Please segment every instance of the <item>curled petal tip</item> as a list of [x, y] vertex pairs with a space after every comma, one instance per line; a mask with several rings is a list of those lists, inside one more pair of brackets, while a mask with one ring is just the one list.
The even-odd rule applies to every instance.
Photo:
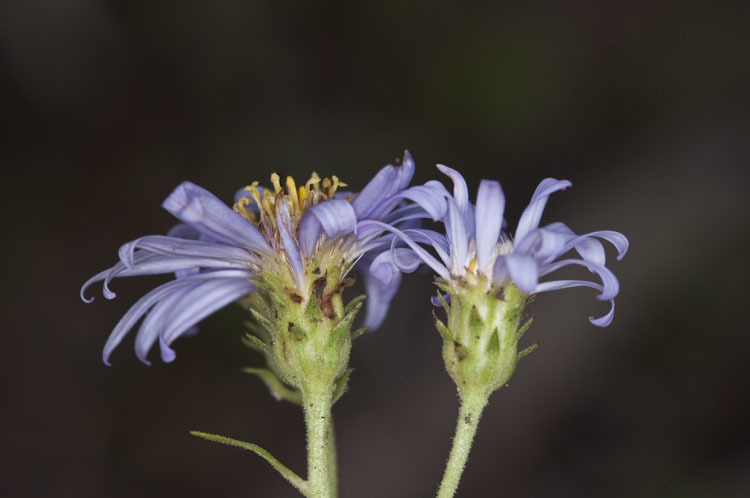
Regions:
[[591, 323], [596, 326], [599, 327], [603, 328], [608, 326], [611, 322], [612, 321], [611, 317], [606, 316], [598, 318], [592, 317], [594, 316], [589, 316], [588, 318], [590, 322]]

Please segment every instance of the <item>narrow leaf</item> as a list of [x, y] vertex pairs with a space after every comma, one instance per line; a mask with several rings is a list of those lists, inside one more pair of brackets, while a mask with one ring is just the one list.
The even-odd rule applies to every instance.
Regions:
[[308, 483], [295, 474], [295, 473], [285, 466], [264, 449], [256, 445], [226, 437], [197, 431], [189, 431], [193, 435], [211, 441], [248, 450], [253, 452], [264, 459], [288, 481], [293, 486], [304, 495], [308, 496]]

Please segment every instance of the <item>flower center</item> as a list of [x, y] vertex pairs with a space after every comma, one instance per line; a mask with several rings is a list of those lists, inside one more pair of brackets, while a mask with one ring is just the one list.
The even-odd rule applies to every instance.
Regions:
[[275, 229], [276, 225], [276, 213], [275, 208], [277, 202], [286, 202], [295, 228], [305, 211], [318, 203], [332, 199], [339, 187], [346, 187], [347, 185], [334, 176], [322, 179], [314, 172], [304, 185], [298, 187], [291, 176], [287, 177], [285, 183], [286, 190], [281, 184], [281, 177], [275, 173], [270, 176], [273, 192], [269, 189], [258, 187], [259, 182], [256, 181], [244, 188], [244, 193], [234, 205], [233, 210], [255, 225]]

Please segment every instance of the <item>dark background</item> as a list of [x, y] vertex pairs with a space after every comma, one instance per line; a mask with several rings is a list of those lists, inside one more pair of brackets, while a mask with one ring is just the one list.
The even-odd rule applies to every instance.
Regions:
[[[534, 305], [536, 321], [526, 339], [542, 346], [521, 363], [509, 387], [492, 397], [458, 495], [465, 497], [750, 497], [747, 296], [748, 82], [749, 4], [705, 2], [463, 2], [459, 8], [449, 3], [381, 1], [358, 6], [343, 2], [156, 1], [34, 0], [2, 3], [0, 10], [0, 93], [4, 276], [0, 495], [7, 497], [244, 496], [291, 497], [297, 494], [257, 456], [189, 437], [194, 428], [258, 443], [304, 476], [304, 434], [298, 408], [271, 400], [261, 382], [238, 371], [262, 360], [240, 345], [242, 310], [232, 306], [204, 321], [200, 335], [176, 342], [177, 362], [145, 367], [132, 354], [132, 336], [114, 353], [112, 368], [100, 363], [101, 346], [122, 312], [160, 279], [115, 281], [118, 300], [81, 304], [77, 290], [88, 276], [114, 263], [119, 245], [140, 235], [165, 232], [174, 222], [159, 204], [177, 183], [188, 178], [229, 201], [235, 189], [272, 173], [337, 175], [357, 190], [381, 167], [409, 148], [417, 162], [416, 182], [438, 177], [436, 161], [463, 171], [473, 195], [481, 177], [501, 180], [508, 199], [508, 219], [513, 227], [539, 180], [547, 176], [570, 179], [575, 187], [553, 197], [542, 221], [563, 221], [578, 232], [612, 228], [628, 235], [632, 248], [622, 263], [610, 258], [622, 288], [613, 325], [603, 330], [585, 320], [608, 309], [587, 289], [542, 294]], [[382, 329], [355, 341], [351, 389], [336, 406], [342, 497], [427, 497], [434, 494], [449, 448], [456, 411], [456, 392], [442, 365], [439, 337], [429, 321], [431, 281], [427, 274], [406, 281]]]

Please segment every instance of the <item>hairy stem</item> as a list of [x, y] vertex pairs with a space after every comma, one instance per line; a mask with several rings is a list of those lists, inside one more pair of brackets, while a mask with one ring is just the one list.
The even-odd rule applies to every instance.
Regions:
[[485, 391], [477, 392], [463, 392], [453, 444], [442, 481], [437, 496], [439, 498], [450, 498], [454, 496], [459, 484], [462, 473], [465, 467], [482, 412], [487, 403], [489, 393]]
[[307, 478], [309, 498], [333, 498], [335, 494], [335, 486], [332, 482], [330, 446], [332, 437], [331, 429], [332, 425], [331, 414], [332, 394], [331, 389], [314, 390], [310, 389], [303, 389], [303, 401], [307, 434], [308, 458], [308, 474]]
[[337, 460], [337, 455], [334, 424], [332, 415], [329, 419], [329, 424], [327, 453], [329, 469], [328, 467], [331, 498], [337, 498], [338, 477]]

